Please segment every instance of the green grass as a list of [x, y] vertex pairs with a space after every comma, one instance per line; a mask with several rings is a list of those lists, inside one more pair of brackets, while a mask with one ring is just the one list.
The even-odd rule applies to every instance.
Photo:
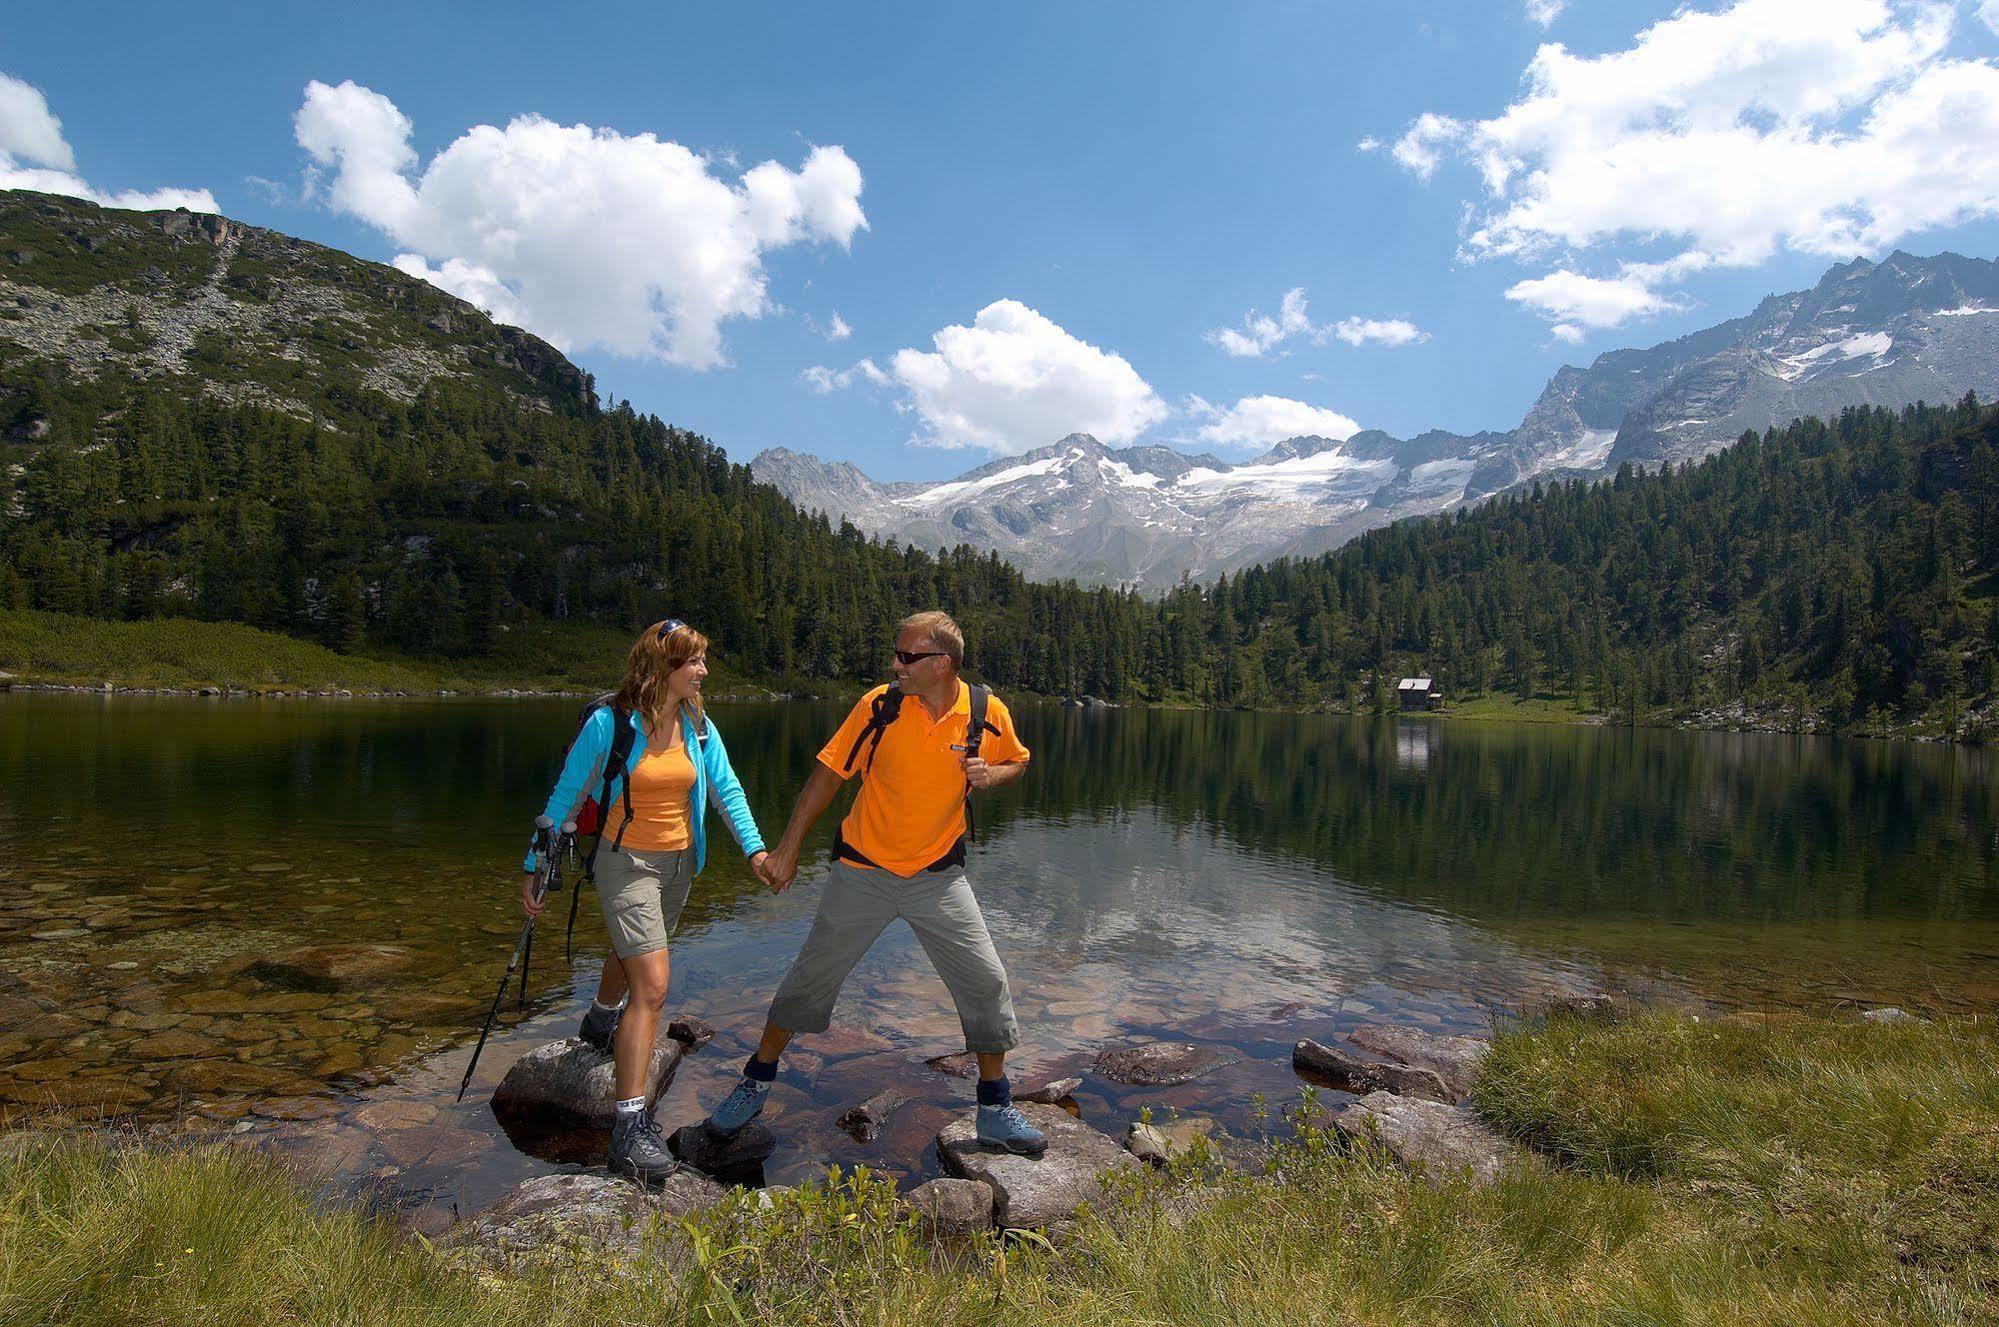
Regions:
[[1581, 704], [1572, 696], [1541, 693], [1529, 700], [1522, 700], [1517, 696], [1495, 691], [1475, 698], [1447, 700], [1444, 717], [1463, 720], [1574, 724], [1599, 716], [1600, 712]]
[[1999, 1049], [1989, 1023], [1875, 1029], [1821, 1020], [1695, 1022], [1653, 1017], [1624, 1025], [1565, 1023], [1503, 1036], [1480, 1082], [1480, 1100], [1500, 1127], [1541, 1144], [1552, 1159], [1518, 1167], [1491, 1188], [1417, 1182], [1369, 1151], [1346, 1152], [1317, 1130], [1277, 1152], [1270, 1175], [1145, 1175], [1058, 1241], [982, 1239], [937, 1251], [896, 1215], [889, 1186], [864, 1172], [781, 1194], [768, 1211], [743, 1197], [687, 1228], [657, 1231], [636, 1261], [578, 1248], [498, 1273], [437, 1250], [349, 1202], [315, 1202], [305, 1180], [261, 1156], [226, 1148], [31, 1137], [0, 1152], [0, 1321], [70, 1324], [378, 1323], [433, 1324], [758, 1322], [774, 1324], [1726, 1324], [1730, 1327], [1994, 1322], [1999, 1201]]

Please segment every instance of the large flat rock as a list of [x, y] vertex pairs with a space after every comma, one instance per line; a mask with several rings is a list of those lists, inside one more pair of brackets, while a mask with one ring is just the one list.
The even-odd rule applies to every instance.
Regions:
[[248, 966], [247, 974], [266, 984], [299, 991], [332, 992], [371, 986], [409, 966], [414, 960], [413, 951], [397, 945], [347, 943], [300, 947], [267, 956]]
[[1380, 1090], [1359, 1099], [1334, 1116], [1334, 1125], [1350, 1138], [1375, 1140], [1402, 1163], [1437, 1180], [1467, 1174], [1476, 1184], [1492, 1183], [1510, 1160], [1526, 1154], [1485, 1125], [1469, 1108], [1404, 1097]]
[[1101, 1172], [1136, 1169], [1140, 1163], [1111, 1138], [1052, 1105], [1016, 1103], [1028, 1120], [1048, 1136], [1048, 1150], [1038, 1157], [1017, 1156], [1003, 1151], [989, 1151], [977, 1144], [974, 1120], [968, 1116], [954, 1121], [936, 1136], [940, 1162], [949, 1175], [982, 1181], [994, 1190], [994, 1222], [1006, 1228], [1030, 1228], [1067, 1220], [1077, 1208], [1102, 1198]]
[[1333, 1046], [1326, 1046], [1310, 1039], [1300, 1039], [1293, 1048], [1293, 1068], [1314, 1074], [1339, 1089], [1361, 1095], [1381, 1091], [1442, 1102], [1456, 1102], [1461, 1094], [1451, 1091], [1440, 1076], [1431, 1069], [1398, 1063], [1378, 1063]]
[[1489, 1042], [1475, 1038], [1443, 1034], [1400, 1025], [1382, 1024], [1364, 1024], [1348, 1034], [1347, 1041], [1388, 1060], [1433, 1071], [1440, 1077], [1454, 1100], [1462, 1100], [1469, 1095], [1481, 1063], [1490, 1049]]
[[1182, 1084], [1242, 1060], [1238, 1052], [1220, 1046], [1180, 1042], [1154, 1042], [1108, 1049], [1098, 1055], [1093, 1067], [1097, 1074], [1123, 1084], [1157, 1086]]
[[652, 1190], [604, 1173], [566, 1173], [541, 1176], [524, 1182], [447, 1237], [452, 1246], [469, 1248], [495, 1262], [558, 1251], [578, 1241], [611, 1253], [629, 1257], [639, 1253], [648, 1235], [659, 1231], [665, 1221], [693, 1213], [721, 1200], [728, 1192], [721, 1186], [691, 1170], [681, 1169]]
[[[492, 1101], [495, 1111], [521, 1118], [610, 1129], [615, 1119], [615, 1067], [612, 1057], [573, 1037], [539, 1046], [516, 1061], [495, 1090]], [[656, 1042], [646, 1078], [646, 1098], [650, 1109], [665, 1090], [686, 1050], [678, 1041]]]

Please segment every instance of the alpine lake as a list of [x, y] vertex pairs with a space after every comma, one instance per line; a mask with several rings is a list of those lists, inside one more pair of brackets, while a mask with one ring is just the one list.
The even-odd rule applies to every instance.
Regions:
[[[1297, 1037], [1332, 1042], [1364, 1022], [1477, 1034], [1556, 997], [1608, 990], [1701, 1007], [1985, 1011], [1999, 1003], [1999, 761], [1986, 751], [1921, 744], [1382, 718], [1019, 706], [1015, 715], [1034, 764], [1015, 787], [980, 799], [971, 875], [1011, 977], [1026, 1044], [1011, 1060], [1017, 1087], [1074, 1074], [1081, 1117], [1114, 1135], [1141, 1112], [1199, 1117], [1247, 1141], [1282, 1130], [1303, 1086], [1289, 1059]], [[585, 897], [565, 960], [561, 898], [540, 925], [523, 1009], [512, 987], [463, 1103], [455, 1093], [520, 925], [518, 860], [575, 723], [578, 700], [260, 700], [0, 693], [0, 1111], [13, 1126], [124, 1122], [143, 1133], [264, 1139], [432, 1233], [534, 1175], [601, 1163], [604, 1135], [511, 1136], [489, 1105], [492, 1090], [518, 1055], [575, 1031], [607, 946], [594, 898]], [[894, 926], [848, 982], [830, 1033], [797, 1041], [764, 1114], [780, 1140], [765, 1182], [789, 1184], [862, 1163], [912, 1184], [937, 1173], [934, 1133], [971, 1104], [971, 1085], [924, 1064], [963, 1047], [948, 997], [906, 927]], [[704, 1019], [717, 1035], [684, 1059], [657, 1112], [666, 1129], [702, 1118], [734, 1081], [775, 987], [806, 932], [840, 801], [823, 822], [796, 886], [774, 896], [749, 871], [718, 814], [709, 816], [710, 852], [674, 941], [667, 1015]], [[805, 773], [845, 706], [802, 703], [712, 706], [764, 834], [775, 840]], [[1157, 1038], [1217, 1045], [1241, 1061], [1177, 1087], [1125, 1087], [1090, 1072], [1099, 1050]], [[887, 1086], [910, 1097], [866, 1144], [836, 1126], [842, 1112]], [[312, 950], [346, 945], [347, 963], [309, 980]]]

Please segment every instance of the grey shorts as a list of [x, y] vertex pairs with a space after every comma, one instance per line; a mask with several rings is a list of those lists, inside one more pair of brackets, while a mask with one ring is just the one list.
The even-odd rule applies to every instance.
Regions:
[[613, 947], [620, 958], [631, 958], [666, 949], [686, 903], [693, 875], [693, 850], [650, 851], [617, 850], [607, 846], [598, 853], [595, 870], [595, 886]]

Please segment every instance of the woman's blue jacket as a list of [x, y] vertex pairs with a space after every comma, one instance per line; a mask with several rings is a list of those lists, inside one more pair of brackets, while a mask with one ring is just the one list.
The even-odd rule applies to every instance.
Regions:
[[[717, 728], [710, 719], [698, 735], [693, 718], [684, 711], [679, 715], [686, 749], [699, 755], [690, 761], [696, 776], [690, 795], [689, 820], [697, 875], [705, 863], [705, 809], [711, 800], [723, 813], [746, 858], [766, 849]], [[593, 712], [578, 733], [543, 812], [556, 826], [574, 818], [586, 797], [602, 792], [603, 766], [611, 746], [615, 728], [615, 710], [607, 703]], [[607, 826], [622, 805], [624, 778], [622, 774], [612, 780], [609, 803], [599, 808]], [[635, 768], [647, 748], [644, 725], [635, 721], [633, 744], [626, 768]], [[538, 855], [530, 848], [522, 869], [532, 873], [538, 866]]]

